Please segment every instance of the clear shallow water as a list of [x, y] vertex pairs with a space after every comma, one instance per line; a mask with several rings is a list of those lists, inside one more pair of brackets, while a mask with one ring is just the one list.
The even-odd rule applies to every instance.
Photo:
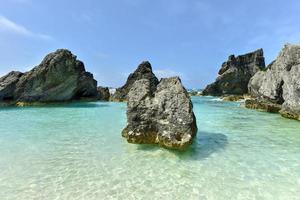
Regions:
[[0, 199], [22, 199], [26, 200], [37, 199], [136, 199], [247, 199], [300, 199], [300, 122], [285, 119], [277, 115], [241, 108], [238, 103], [223, 102], [211, 97], [195, 97], [193, 100], [199, 131], [194, 143], [187, 152], [181, 152], [171, 151], [154, 146], [129, 144], [119, 135], [126, 122], [126, 103], [78, 103], [66, 105], [42, 107], [10, 108], [0, 108]]

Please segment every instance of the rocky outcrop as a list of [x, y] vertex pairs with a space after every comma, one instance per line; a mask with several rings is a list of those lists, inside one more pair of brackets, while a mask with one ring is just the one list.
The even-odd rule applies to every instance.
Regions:
[[219, 75], [215, 82], [207, 86], [203, 92], [203, 95], [211, 95], [215, 96], [228, 95], [242, 95], [248, 93], [248, 84], [251, 77], [257, 72], [265, 68], [265, 62], [262, 49], [259, 49], [253, 52], [235, 57], [234, 55], [229, 56], [228, 61], [224, 62], [221, 68], [218, 73]]
[[158, 144], [166, 148], [179, 149], [181, 150], [187, 148], [191, 143], [197, 132], [197, 128], [195, 116], [193, 112], [193, 107], [189, 95], [178, 77], [174, 77], [172, 78], [166, 78], [161, 80], [157, 87], [153, 87], [153, 83], [148, 79], [144, 79], [136, 80], [131, 89], [128, 95], [128, 100], [127, 117], [128, 123], [127, 127], [123, 130], [122, 135], [126, 138], [129, 143], [146, 144]]
[[134, 73], [130, 74], [125, 85], [120, 88], [116, 89], [115, 93], [111, 96], [111, 100], [114, 101], [126, 101], [128, 100], [128, 96], [127, 96], [134, 83], [138, 80], [145, 79], [149, 80], [152, 90], [156, 87], [159, 81], [152, 71], [152, 69], [151, 64], [147, 61], [145, 61], [141, 63], [135, 71]]
[[0, 94], [0, 99], [7, 99], [20, 102], [48, 102], [67, 101], [75, 99], [97, 97], [97, 82], [91, 73], [85, 71], [84, 63], [76, 59], [76, 56], [69, 51], [64, 49], [60, 49], [52, 53], [48, 54], [39, 65], [30, 71], [23, 74], [19, 72], [12, 72], [6, 76], [0, 79], [1, 91], [7, 91]]
[[285, 117], [292, 118], [300, 120], [300, 58], [300, 45], [293, 45], [287, 44], [280, 53], [276, 60], [269, 65], [266, 71], [257, 73], [251, 79], [249, 83], [249, 90], [250, 94], [258, 99], [275, 104], [281, 105], [280, 113]]
[[104, 87], [98, 86], [100, 87], [97, 87], [98, 96], [97, 97], [98, 100], [107, 101], [109, 101], [110, 97], [109, 87], [108, 89], [108, 87]]

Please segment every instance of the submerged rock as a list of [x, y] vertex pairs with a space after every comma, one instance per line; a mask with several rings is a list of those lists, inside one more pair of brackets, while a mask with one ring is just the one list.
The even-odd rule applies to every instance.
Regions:
[[219, 75], [215, 82], [207, 86], [203, 92], [203, 95], [211, 95], [215, 96], [228, 95], [242, 95], [248, 93], [248, 84], [251, 77], [257, 72], [265, 68], [265, 62], [262, 49], [259, 49], [253, 52], [235, 57], [234, 55], [229, 56], [228, 61], [224, 62], [221, 68], [218, 73]]
[[179, 77], [174, 77], [172, 78], [165, 78], [161, 80], [157, 87], [154, 87], [149, 79], [141, 79], [136, 81], [133, 85], [128, 95], [128, 100], [127, 117], [128, 123], [127, 127], [123, 130], [122, 135], [126, 138], [129, 143], [146, 144], [158, 144], [167, 148], [179, 149], [181, 150], [187, 148], [191, 143], [197, 132], [197, 128], [195, 116], [193, 112], [193, 106], [188, 93], [183, 86]]
[[266, 111], [272, 113], [278, 113], [281, 109], [281, 105], [274, 103], [272, 103], [268, 101], [256, 99], [249, 99], [245, 100], [245, 106], [246, 108], [255, 109]]
[[130, 74], [125, 85], [120, 88], [116, 89], [115, 93], [111, 96], [111, 100], [114, 101], [127, 101], [128, 99], [128, 94], [134, 83], [138, 80], [145, 79], [149, 80], [152, 90], [157, 87], [158, 82], [159, 82], [157, 78], [154, 74], [152, 70], [151, 64], [147, 61], [143, 61], [145, 62], [142, 62], [134, 72], [135, 73]]
[[108, 87], [104, 87], [98, 86], [100, 87], [97, 87], [98, 96], [97, 97], [98, 100], [107, 101], [109, 101], [110, 97], [110, 92]]
[[[97, 82], [91, 73], [85, 71], [84, 63], [78, 60], [77, 60], [75, 55], [74, 55], [68, 50], [64, 49], [60, 49], [52, 53], [48, 54], [39, 65], [30, 71], [23, 74], [19, 73], [11, 72], [13, 74], [0, 79], [0, 84], [3, 86], [2, 91], [7, 91], [5, 96], [0, 95], [0, 99], [10, 98], [10, 100], [22, 102], [47, 102], [66, 101], [83, 98], [95, 98], [97, 95]], [[8, 77], [12, 77], [9, 85], [7, 84]]]
[[222, 99], [225, 101], [239, 101], [244, 99], [244, 96], [242, 95], [225, 95], [227, 96], [223, 96]]
[[260, 72], [256, 74], [251, 79], [248, 86], [250, 94], [260, 100], [267, 101], [276, 104], [281, 105], [280, 113], [285, 117], [296, 119], [300, 120], [300, 54], [300, 45], [291, 45], [289, 44], [284, 47], [275, 61], [270, 64], [265, 72]]

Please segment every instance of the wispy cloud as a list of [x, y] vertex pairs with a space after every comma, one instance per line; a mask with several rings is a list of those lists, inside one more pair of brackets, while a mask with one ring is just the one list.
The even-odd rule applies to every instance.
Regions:
[[45, 40], [49, 40], [54, 39], [50, 36], [45, 34], [38, 33], [35, 33], [29, 30], [25, 27], [12, 21], [5, 17], [0, 15], [0, 31], [5, 31], [12, 32], [29, 37], [31, 37]]
[[182, 73], [178, 72], [168, 69], [161, 69], [157, 70], [154, 70], [154, 74], [159, 78], [164, 78], [178, 76], [182, 77]]

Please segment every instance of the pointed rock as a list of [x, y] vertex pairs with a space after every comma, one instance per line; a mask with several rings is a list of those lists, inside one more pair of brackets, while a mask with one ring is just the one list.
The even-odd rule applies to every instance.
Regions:
[[153, 87], [149, 79], [141, 79], [136, 81], [133, 85], [128, 95], [128, 100], [127, 117], [128, 123], [127, 127], [123, 130], [122, 135], [126, 138], [129, 143], [146, 144], [158, 144], [164, 147], [169, 148], [182, 150], [187, 148], [192, 142], [197, 132], [197, 128], [195, 116], [193, 112], [193, 106], [189, 96], [186, 90], [183, 86], [179, 77], [174, 77], [170, 78], [165, 78], [161, 80], [157, 87]]
[[120, 88], [116, 89], [115, 93], [112, 95], [111, 100], [114, 101], [127, 101], [128, 99], [128, 94], [134, 83], [138, 80], [145, 79], [149, 80], [150, 84], [150, 85], [152, 89], [156, 87], [158, 83], [159, 82], [157, 78], [154, 74], [152, 70], [152, 66], [151, 65], [148, 61], [143, 61], [138, 67], [132, 74], [130, 74], [125, 85]]

